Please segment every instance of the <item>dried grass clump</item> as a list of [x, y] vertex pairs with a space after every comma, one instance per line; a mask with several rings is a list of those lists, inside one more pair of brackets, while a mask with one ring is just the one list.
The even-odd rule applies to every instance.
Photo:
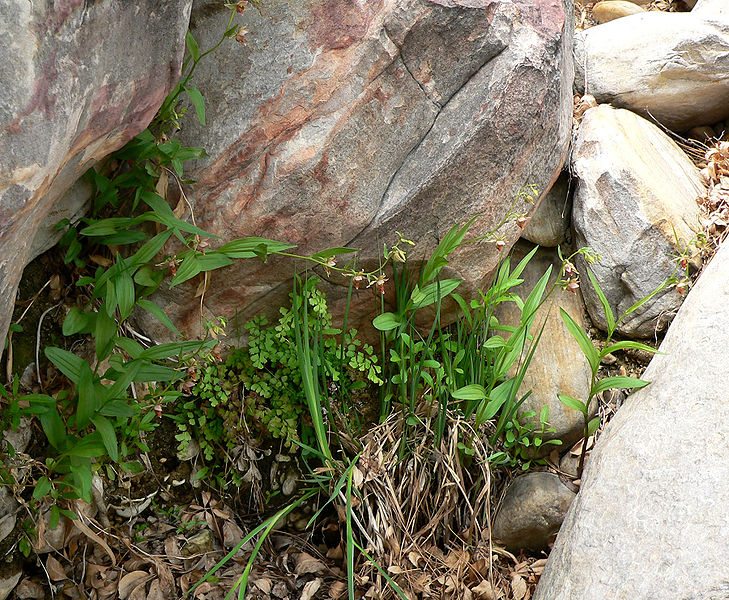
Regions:
[[[486, 432], [474, 432], [471, 422], [449, 413], [441, 446], [435, 447], [434, 418], [424, 409], [418, 412], [417, 422], [408, 426], [409, 445], [403, 449], [401, 445], [404, 425], [403, 415], [397, 413], [369, 431], [361, 441], [363, 448], [354, 473], [355, 484], [361, 493], [361, 500], [355, 507], [356, 521], [369, 545], [368, 552], [400, 587], [408, 598], [527, 598], [537, 581], [539, 572], [529, 567], [533, 560], [522, 563], [523, 578], [514, 568], [520, 561], [491, 540], [490, 525], [495, 490], [504, 488], [506, 474], [492, 474], [487, 458], [493, 451], [485, 442]], [[372, 563], [364, 562], [359, 571], [359, 583], [365, 587], [367, 598], [397, 598], [397, 594]], [[524, 583], [524, 593], [516, 596], [511, 588], [514, 580], [519, 590]], [[471, 454], [463, 453], [463, 443], [470, 447]]]

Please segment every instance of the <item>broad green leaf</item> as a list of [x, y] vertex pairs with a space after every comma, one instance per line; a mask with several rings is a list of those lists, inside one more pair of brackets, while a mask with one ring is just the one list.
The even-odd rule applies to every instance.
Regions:
[[98, 236], [106, 236], [115, 234], [119, 231], [129, 227], [134, 224], [135, 220], [136, 219], [124, 217], [115, 217], [97, 221], [80, 230], [79, 234], [91, 237]]
[[85, 361], [73, 353], [54, 347], [48, 347], [44, 350], [46, 356], [69, 380], [78, 385], [82, 366], [86, 365]]
[[49, 525], [49, 529], [54, 530], [58, 525], [60, 521], [61, 512], [57, 505], [54, 504], [51, 508], [50, 513]]
[[140, 266], [145, 265], [153, 259], [164, 246], [172, 234], [171, 229], [160, 233], [155, 236], [138, 249], [137, 251], [128, 261], [130, 266]]
[[202, 271], [209, 271], [230, 265], [233, 261], [229, 257], [222, 253], [214, 252], [210, 252], [205, 254], [196, 256]]
[[411, 295], [411, 300], [414, 309], [416, 309], [428, 306], [446, 297], [460, 285], [461, 279], [447, 279], [440, 281], [436, 281], [426, 285], [421, 290], [416, 286]]
[[257, 252], [262, 244], [265, 248], [267, 253], [271, 253], [280, 252], [295, 248], [295, 246], [269, 239], [256, 237], [250, 237], [231, 241], [221, 246], [217, 251], [223, 253], [231, 258], [251, 258], [257, 255]]
[[[100, 313], [112, 318], [114, 315], [118, 304], [116, 292], [115, 280], [109, 277], [103, 286], [103, 292], [104, 296]], [[100, 288], [100, 284], [98, 282], [95, 288], [95, 292]], [[96, 327], [98, 328], [99, 317], [96, 321]], [[112, 272], [110, 268], [105, 274]]]
[[[50, 492], [51, 488], [51, 483], [48, 477], [42, 476], [37, 482], [34, 490], [32, 495], [33, 499], [37, 499], [41, 498], [45, 496]], [[53, 527], [50, 528], [53, 529]]]
[[116, 234], [106, 236], [100, 239], [99, 243], [109, 246], [125, 245], [137, 243], [147, 239], [148, 235], [141, 231], [129, 229], [129, 230], [117, 232]]
[[142, 351], [137, 357], [150, 360], [160, 360], [175, 356], [175, 357], [190, 353], [195, 353], [207, 348], [212, 348], [215, 344], [214, 340], [210, 342], [194, 341], [186, 341], [182, 342], [174, 342], [161, 344], [149, 348]]
[[104, 445], [99, 432], [98, 431], [84, 436], [84, 437], [68, 449], [65, 453], [66, 454], [71, 457], [88, 458], [95, 458], [107, 454], [107, 451]]
[[389, 331], [398, 327], [401, 323], [400, 318], [392, 312], [387, 312], [377, 316], [373, 321], [373, 326], [377, 329], [381, 331]]
[[592, 435], [596, 432], [599, 427], [601, 423], [601, 416], [597, 416], [589, 421], [588, 426], [588, 436]]
[[118, 443], [116, 433], [114, 427], [110, 421], [104, 416], [98, 414], [91, 419], [93, 423], [100, 435], [107, 452], [114, 462], [118, 462], [119, 458], [118, 449]]
[[587, 408], [585, 404], [581, 401], [569, 395], [563, 394], [558, 394], [558, 398], [563, 404], [569, 408], [576, 410], [584, 414], [587, 412]]
[[495, 349], [504, 347], [506, 344], [506, 340], [501, 336], [497, 335], [493, 335], [481, 346], [482, 348]]
[[62, 331], [65, 336], [70, 336], [79, 333], [89, 333], [92, 331], [95, 324], [95, 313], [82, 312], [78, 307], [74, 306], [70, 310], [65, 319], [63, 324]]
[[565, 324], [569, 332], [578, 343], [583, 353], [587, 358], [593, 372], [597, 372], [599, 366], [600, 358], [598, 352], [590, 339], [583, 330], [562, 307], [560, 313]]
[[150, 301], [145, 299], [141, 299], [137, 301], [139, 307], [149, 312], [155, 316], [169, 329], [174, 333], [181, 336], [181, 332], [177, 329], [167, 315], [157, 305]]
[[130, 315], [135, 303], [135, 288], [133, 280], [128, 270], [125, 270], [116, 277], [115, 286], [121, 319], [123, 322]]
[[178, 372], [173, 369], [159, 365], [149, 364], [142, 364], [134, 380], [136, 382], [145, 382], [154, 381], [158, 382], [171, 381], [179, 378], [183, 376], [183, 374]]
[[123, 400], [119, 399], [115, 399], [108, 402], [99, 410], [99, 414], [111, 417], [117, 417], [126, 418], [134, 416], [139, 413], [139, 408], [128, 404]]
[[134, 275], [134, 281], [141, 286], [151, 288], [157, 288], [164, 276], [164, 272], [152, 269], [151, 267], [146, 266], [139, 269]]
[[67, 436], [66, 427], [58, 412], [57, 408], [54, 406], [46, 412], [38, 417], [41, 423], [42, 428], [50, 444], [57, 450], [61, 450], [66, 440]]
[[421, 287], [430, 282], [436, 277], [439, 272], [448, 262], [447, 258], [462, 242], [468, 230], [475, 220], [475, 216], [466, 223], [462, 225], [456, 224], [445, 235], [431, 255], [422, 272], [419, 282]]
[[126, 391], [132, 382], [138, 381], [137, 377], [144, 363], [140, 361], [135, 360], [122, 366], [121, 371], [117, 376], [113, 385], [106, 388], [103, 398], [104, 402], [115, 398], [121, 398], [126, 396]]
[[203, 126], [206, 125], [205, 118], [205, 103], [202, 94], [197, 88], [190, 86], [186, 86], [184, 89], [195, 108], [199, 121]]
[[[138, 358], [140, 354], [145, 348], [135, 340], [130, 338], [122, 337], [116, 340], [117, 346], [123, 350], [133, 359]], [[111, 358], [117, 357], [119, 355], [115, 355]]]
[[171, 288], [194, 277], [202, 270], [202, 266], [198, 258], [198, 253], [190, 251], [178, 268], [177, 272], [170, 283], [170, 288]]
[[102, 311], [97, 314], [95, 332], [94, 334], [97, 359], [102, 360], [111, 353], [116, 332], [117, 332], [117, 322], [105, 312]]
[[197, 62], [200, 58], [200, 54], [199, 47], [195, 39], [189, 29], [186, 34], [185, 42], [188, 50], [194, 61]]
[[590, 269], [586, 268], [588, 276], [602, 306], [606, 319], [608, 330], [608, 340], [612, 335], [615, 329], [615, 318], [611, 308], [605, 296], [596, 279]]
[[615, 376], [613, 377], [607, 377], [596, 382], [591, 391], [591, 395], [595, 395], [603, 391], [610, 389], [635, 389], [647, 386], [650, 382], [641, 379], [625, 376]]
[[94, 385], [94, 376], [88, 364], [85, 361], [80, 368], [80, 375], [77, 387], [78, 401], [76, 413], [76, 425], [78, 429], [82, 429], [87, 426], [91, 418], [101, 404], [102, 398], [97, 396], [97, 391]]
[[457, 399], [468, 400], [483, 400], [487, 398], [487, 394], [485, 388], [478, 384], [471, 384], [460, 388], [452, 392], [452, 396]]

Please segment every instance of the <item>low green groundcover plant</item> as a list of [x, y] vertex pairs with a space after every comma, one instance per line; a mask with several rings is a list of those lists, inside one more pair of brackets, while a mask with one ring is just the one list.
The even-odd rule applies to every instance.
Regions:
[[[296, 346], [293, 308], [281, 307], [278, 321], [272, 324], [262, 315], [245, 323], [249, 340], [246, 346], [231, 352], [223, 364], [209, 361], [189, 370], [191, 387], [189, 397], [178, 403], [173, 415], [180, 430], [176, 437], [181, 451], [186, 449], [194, 434], [206, 461], [215, 465], [218, 445], [230, 451], [246, 437], [270, 436], [280, 440], [289, 451], [297, 450], [303, 434], [311, 431]], [[316, 287], [317, 279], [309, 278], [302, 293], [311, 309], [310, 335], [322, 332], [322, 369], [340, 397], [346, 397], [351, 390], [365, 386], [367, 381], [376, 385], [381, 385], [380, 368], [371, 346], [360, 341], [354, 328], [345, 332], [333, 327], [325, 296]], [[232, 482], [239, 485], [242, 474], [234, 473]]]

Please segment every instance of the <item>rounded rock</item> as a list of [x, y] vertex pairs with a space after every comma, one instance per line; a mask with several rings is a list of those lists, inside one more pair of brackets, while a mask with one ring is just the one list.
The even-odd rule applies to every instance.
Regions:
[[640, 13], [645, 12], [643, 8], [632, 2], [621, 0], [603, 0], [594, 6], [593, 11], [593, 18], [599, 23], [605, 23], [620, 18]]
[[534, 472], [516, 478], [508, 488], [501, 506], [494, 520], [493, 529], [493, 537], [501, 541], [510, 551], [517, 552], [521, 550], [536, 552], [545, 549], [559, 529], [570, 505], [576, 494], [567, 488], [556, 474], [548, 472]]

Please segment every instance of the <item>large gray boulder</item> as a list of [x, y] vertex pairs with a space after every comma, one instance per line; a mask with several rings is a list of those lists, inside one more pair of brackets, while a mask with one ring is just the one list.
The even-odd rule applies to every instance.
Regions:
[[600, 102], [630, 109], [647, 117], [656, 119], [665, 126], [676, 131], [684, 131], [694, 126], [714, 123], [729, 117], [729, 19], [720, 15], [720, 0], [702, 10], [698, 7], [691, 13], [671, 13], [655, 11], [624, 17], [577, 33], [575, 37], [575, 81], [578, 91], [590, 93]]
[[581, 489], [567, 515], [536, 592], [534, 600], [724, 600], [729, 597], [729, 578], [726, 572], [729, 555], [729, 403], [725, 401], [729, 364], [723, 351], [729, 332], [729, 246], [723, 245], [686, 299], [656, 355], [643, 376], [652, 384], [630, 396], [598, 440], [583, 477]]
[[20, 276], [27, 261], [54, 241], [35, 236], [49, 212], [56, 221], [79, 212], [83, 204], [78, 195], [68, 196], [69, 204], [58, 204], [64, 193], [90, 167], [145, 128], [179, 77], [191, 0], [109, 0], [30, 3], [25, 0], [6, 0], [0, 4], [0, 37], [4, 56], [0, 66], [0, 308], [0, 341], [5, 338]]
[[[360, 264], [376, 265], [383, 244], [397, 241], [396, 230], [418, 243], [418, 253], [428, 252], [452, 225], [480, 214], [471, 231], [475, 236], [488, 232], [505, 216], [521, 189], [532, 183], [541, 193], [549, 188], [566, 156], [571, 120], [571, 40], [573, 33], [571, 0], [549, 0], [390, 0], [379, 2], [308, 0], [292, 3], [266, 3], [243, 12], [247, 44], [222, 48], [196, 72], [196, 84], [207, 98], [208, 127], [187, 120], [184, 140], [205, 147], [210, 155], [192, 171], [197, 183], [188, 191], [198, 225], [228, 240], [253, 235], [285, 240], [305, 253], [348, 244], [362, 249]], [[266, 265], [248, 260], [214, 277], [204, 299], [205, 310], [218, 315], [250, 314], [279, 307], [291, 289], [292, 263], [272, 260]], [[481, 283], [497, 263], [498, 251], [483, 244], [462, 249], [453, 265], [471, 286]], [[185, 297], [177, 288], [158, 300], [189, 334], [200, 333], [200, 300], [193, 297], [198, 282], [192, 282]], [[193, 33], [207, 47], [225, 24], [227, 13], [210, 2], [200, 2], [192, 12]], [[349, 321], [356, 326], [371, 318], [378, 306], [371, 293], [359, 291]], [[331, 275], [330, 297], [334, 306], [346, 293], [347, 280]], [[502, 234], [510, 246], [520, 231], [512, 220]], [[514, 207], [517, 214], [531, 210], [522, 198]]]
[[[587, 111], [580, 125], [572, 153], [572, 169], [576, 183], [573, 205], [573, 222], [577, 247], [589, 246], [602, 257], [601, 261], [590, 266], [616, 317], [623, 314], [629, 307], [652, 292], [677, 269], [677, 256], [693, 241], [701, 228], [699, 207], [696, 200], [704, 191], [697, 168], [678, 146], [656, 126], [630, 111], [601, 105]], [[621, 323], [617, 331], [630, 336], [649, 337], [668, 322], [680, 305], [681, 297], [674, 289], [668, 288], [653, 298]], [[586, 305], [593, 322], [604, 330], [606, 323], [601, 304], [587, 278], [583, 277], [583, 291]], [[578, 270], [584, 273], [584, 261], [578, 259]]]

